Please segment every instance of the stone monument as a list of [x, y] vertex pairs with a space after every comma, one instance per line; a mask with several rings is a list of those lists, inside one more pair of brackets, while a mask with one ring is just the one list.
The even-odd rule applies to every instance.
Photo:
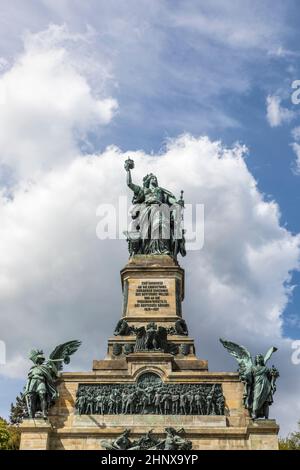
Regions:
[[128, 187], [133, 191], [132, 225], [126, 233], [130, 257], [128, 262], [121, 272], [121, 282], [123, 297], [122, 313], [116, 314], [116, 327], [108, 341], [107, 355], [104, 359], [94, 360], [92, 370], [87, 372], [60, 372], [56, 380], [57, 395], [45, 416], [34, 416], [24, 420], [21, 426], [21, 449], [119, 450], [138, 449], [185, 450], [220, 449], [278, 449], [278, 428], [275, 420], [268, 419], [268, 411], [275, 389], [275, 383], [278, 373], [275, 368], [269, 369], [264, 365], [275, 348], [264, 357], [260, 356], [253, 361], [245, 348], [223, 340], [222, 343], [239, 362], [239, 372], [209, 372], [207, 360], [197, 358], [193, 339], [189, 334], [182, 305], [184, 298], [184, 272], [177, 260], [178, 254], [185, 255], [184, 231], [181, 225], [184, 207], [183, 194], [178, 199], [169, 191], [160, 187], [154, 174], [146, 175], [142, 187], [133, 183], [131, 173], [135, 163], [129, 158], [125, 163]]

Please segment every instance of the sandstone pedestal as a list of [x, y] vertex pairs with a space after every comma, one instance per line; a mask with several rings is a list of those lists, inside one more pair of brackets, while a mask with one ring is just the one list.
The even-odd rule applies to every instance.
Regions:
[[50, 422], [43, 419], [26, 419], [20, 424], [21, 435], [20, 450], [49, 450], [49, 439], [50, 433], [52, 429]]
[[[123, 293], [123, 309], [121, 319], [125, 320], [128, 327], [126, 334], [116, 334], [109, 338], [107, 354], [104, 359], [94, 360], [92, 371], [77, 373], [62, 373], [59, 382], [59, 398], [49, 414], [49, 424], [28, 420], [22, 424], [21, 448], [78, 449], [102, 449], [102, 440], [114, 440], [128, 427], [131, 431], [130, 439], [136, 440], [151, 429], [157, 437], [163, 437], [166, 427], [184, 428], [186, 438], [192, 442], [194, 450], [203, 449], [214, 449], [218, 450], [231, 449], [278, 449], [278, 426], [274, 420], [260, 420], [253, 422], [243, 404], [243, 385], [240, 381], [237, 373], [219, 372], [208, 372], [208, 361], [196, 357], [194, 341], [188, 334], [178, 333], [174, 325], [183, 317], [182, 306], [184, 295], [184, 271], [171, 256], [140, 255], [132, 257], [121, 273], [121, 278]], [[121, 400], [114, 414], [107, 411], [108, 405], [104, 414], [98, 412], [96, 402], [91, 406], [92, 412], [85, 412], [80, 415], [76, 405], [80, 390], [106, 387], [119, 387], [120, 395], [124, 388], [136, 387], [146, 374], [152, 374], [165, 386], [173, 390], [187, 390], [183, 387], [205, 387], [212, 391], [217, 390], [224, 395], [225, 402], [224, 413], [216, 408], [206, 414], [207, 407], [200, 412], [194, 404], [189, 415], [182, 412], [173, 413], [169, 410], [166, 414], [152, 411], [122, 414]], [[150, 322], [168, 331], [167, 343], [173, 347], [169, 350], [137, 350], [136, 345], [139, 328], [147, 328]]]

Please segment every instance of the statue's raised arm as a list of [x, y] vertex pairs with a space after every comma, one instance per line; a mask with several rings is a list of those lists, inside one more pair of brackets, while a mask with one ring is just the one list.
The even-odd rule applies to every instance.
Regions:
[[273, 354], [274, 353], [277, 351], [277, 348], [273, 346], [267, 351], [267, 352], [264, 357], [264, 363], [266, 364], [269, 360]]
[[141, 201], [136, 201], [137, 202], [142, 202], [142, 188], [132, 182], [132, 178], [131, 171], [134, 167], [134, 161], [128, 157], [128, 158], [125, 162], [124, 167], [127, 173], [127, 178], [126, 183], [127, 181], [127, 186], [134, 192], [134, 196], [133, 203], [134, 203], [137, 198], [138, 200], [139, 193]]

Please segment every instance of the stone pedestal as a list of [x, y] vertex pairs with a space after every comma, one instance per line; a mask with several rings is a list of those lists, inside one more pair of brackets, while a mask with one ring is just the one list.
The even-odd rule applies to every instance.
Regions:
[[140, 322], [140, 323], [153, 321], [158, 322], [172, 322], [182, 317], [181, 303], [184, 298], [184, 271], [172, 257], [165, 255], [137, 255], [132, 258], [121, 272], [121, 276], [123, 295], [123, 316], [129, 323], [134, 322]]
[[[102, 441], [114, 440], [128, 427], [131, 431], [130, 439], [136, 440], [152, 429], [155, 437], [163, 437], [167, 427], [184, 428], [186, 439], [191, 441], [194, 449], [278, 449], [278, 427], [273, 420], [253, 422], [243, 404], [243, 385], [240, 381], [237, 373], [219, 372], [208, 372], [208, 361], [196, 357], [194, 341], [186, 332], [176, 330], [176, 321], [183, 319], [182, 304], [184, 296], [184, 271], [172, 257], [159, 255], [133, 256], [121, 272], [123, 295], [123, 310], [120, 318], [126, 322], [124, 331], [117, 331], [108, 341], [106, 358], [93, 361], [92, 372], [62, 373], [59, 382], [59, 399], [50, 411], [49, 424], [26, 420], [22, 426], [21, 448], [80, 449], [103, 449]], [[167, 348], [155, 349], [152, 344], [150, 349], [140, 350], [136, 347], [138, 331], [148, 328], [150, 322], [155, 322], [154, 332], [161, 328], [168, 332], [166, 340]], [[179, 397], [173, 413], [171, 398], [166, 411], [161, 398], [161, 409], [154, 404], [155, 387], [161, 387], [175, 395], [188, 397], [189, 390], [194, 390], [194, 401], [184, 409], [179, 408]], [[134, 409], [123, 410], [130, 390], [141, 390], [142, 383], [144, 387], [142, 392], [137, 392]], [[211, 406], [209, 395], [224, 396], [225, 405], [223, 410], [216, 402]], [[149, 378], [150, 373], [156, 382], [148, 391], [149, 399], [145, 398], [146, 388], [144, 380]], [[78, 399], [80, 395], [93, 397], [85, 399], [82, 415], [78, 406]], [[102, 412], [97, 400], [98, 394], [105, 396], [106, 404]], [[201, 409], [196, 405], [198, 390], [203, 390]], [[116, 393], [115, 398], [110, 398], [111, 389]], [[111, 400], [116, 402], [111, 408]], [[123, 393], [127, 398], [123, 400]]]
[[[167, 255], [136, 255], [130, 259], [128, 263], [121, 272], [121, 279], [123, 295], [123, 310], [122, 319], [128, 323], [129, 327], [138, 328], [143, 327], [147, 328], [150, 322], [154, 322], [157, 328], [161, 327], [169, 329], [175, 325], [176, 321], [182, 320], [182, 302], [184, 298], [184, 271], [174, 259]], [[177, 350], [176, 359], [193, 359], [197, 361], [195, 355], [194, 340], [187, 335], [179, 335], [174, 333], [168, 336], [168, 340]], [[126, 356], [130, 346], [134, 346], [136, 339], [135, 335], [127, 336], [120, 336], [116, 335], [108, 340], [108, 358], [114, 357], [117, 349], [114, 345], [121, 345], [118, 358]], [[197, 364], [202, 369], [207, 369], [207, 361], [202, 361]]]
[[52, 429], [50, 422], [43, 419], [25, 419], [20, 426], [21, 433], [20, 450], [49, 450], [49, 439], [50, 433]]

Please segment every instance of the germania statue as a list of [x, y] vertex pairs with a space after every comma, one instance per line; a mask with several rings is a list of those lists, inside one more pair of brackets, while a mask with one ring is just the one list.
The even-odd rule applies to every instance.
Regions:
[[127, 173], [127, 184], [134, 194], [132, 202], [133, 206], [131, 213], [132, 220], [131, 229], [125, 233], [128, 243], [129, 252], [131, 256], [137, 254], [165, 254], [170, 255], [176, 258], [179, 252], [184, 257], [186, 253], [185, 246], [184, 231], [182, 227], [184, 202], [183, 197], [183, 190], [179, 200], [169, 191], [163, 188], [159, 187], [157, 177], [151, 173], [147, 175], [143, 178], [143, 186], [138, 186], [132, 182], [131, 170], [134, 168], [134, 161], [129, 158], [125, 162], [125, 169]]
[[253, 419], [263, 418], [268, 419], [269, 415], [269, 407], [273, 402], [273, 396], [276, 390], [276, 379], [280, 376], [278, 371], [273, 365], [270, 369], [266, 365], [273, 353], [277, 351], [277, 347], [271, 347], [264, 356], [261, 354], [256, 355], [253, 360], [248, 350], [242, 346], [232, 342], [220, 339], [220, 342], [237, 361], [239, 365], [239, 370], [240, 378], [244, 384], [244, 397], [243, 395], [245, 409], [248, 409]]
[[81, 343], [80, 341], [74, 340], [57, 346], [50, 355], [47, 361], [42, 350], [32, 350], [29, 357], [34, 364], [29, 371], [24, 393], [26, 401], [29, 418], [35, 418], [39, 412], [45, 420], [47, 418], [49, 409], [54, 403], [58, 397], [58, 391], [56, 385], [59, 371], [63, 369], [63, 363], [68, 364], [70, 361], [70, 356], [76, 352]]

